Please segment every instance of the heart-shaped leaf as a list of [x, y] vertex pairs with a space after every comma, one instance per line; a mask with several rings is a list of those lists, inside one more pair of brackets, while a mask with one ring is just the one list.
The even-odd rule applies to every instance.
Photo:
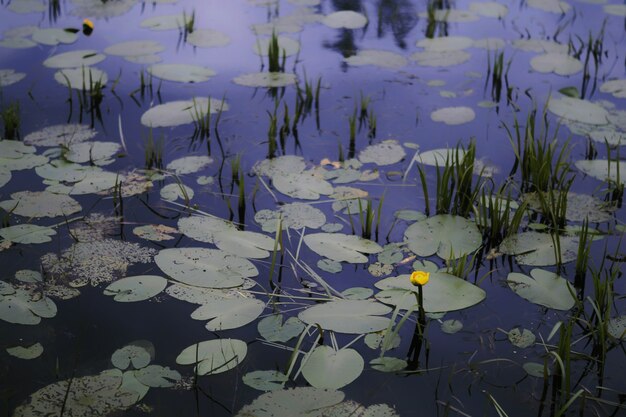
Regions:
[[375, 332], [386, 329], [389, 323], [389, 319], [381, 316], [389, 313], [392, 309], [382, 304], [376, 302], [364, 300], [341, 300], [315, 305], [305, 310], [298, 315], [299, 319], [308, 324], [317, 324], [326, 330], [330, 330], [341, 333], [359, 334]]
[[198, 320], [211, 320], [207, 323], [206, 328], [211, 331], [231, 329], [241, 327], [255, 320], [261, 314], [265, 307], [265, 303], [257, 299], [249, 298], [234, 298], [232, 299], [215, 300], [208, 304], [202, 305], [193, 312], [191, 318]]
[[216, 339], [201, 342], [187, 347], [180, 353], [176, 359], [176, 363], [182, 365], [197, 364], [197, 371], [198, 375], [209, 375], [221, 373], [234, 368], [247, 356], [247, 344], [243, 341], [236, 339]]
[[283, 314], [273, 314], [273, 315], [266, 317], [259, 321], [257, 327], [260, 334], [265, 340], [275, 342], [285, 342], [300, 335], [304, 328], [305, 327], [301, 320], [296, 317], [290, 317], [283, 323]]
[[508, 285], [515, 293], [533, 303], [559, 310], [568, 310], [574, 306], [575, 302], [575, 290], [567, 280], [552, 272], [536, 268], [530, 271], [530, 276], [519, 273], [509, 273], [507, 280]]
[[315, 233], [304, 236], [304, 241], [310, 249], [322, 256], [339, 262], [344, 261], [351, 263], [364, 263], [368, 261], [368, 257], [362, 254], [365, 253], [369, 254], [381, 252], [383, 250], [381, 246], [374, 242], [354, 235], [348, 235], [340, 233]]
[[482, 243], [482, 236], [475, 223], [463, 217], [450, 215], [437, 215], [413, 224], [406, 229], [404, 237], [409, 249], [419, 256], [425, 257], [430, 256], [436, 253], [441, 259], [456, 259], [462, 256], [470, 253], [478, 249]]
[[302, 368], [302, 374], [307, 381], [313, 386], [317, 388], [328, 389], [337, 389], [346, 386], [356, 379], [362, 372], [364, 368], [364, 361], [360, 354], [354, 349], [343, 349], [336, 351], [332, 348], [328, 346], [318, 346], [314, 350]]

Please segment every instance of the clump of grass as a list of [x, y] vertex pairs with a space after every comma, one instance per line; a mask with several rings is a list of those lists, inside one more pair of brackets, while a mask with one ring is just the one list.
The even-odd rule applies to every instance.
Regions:
[[614, 157], [607, 142], [606, 146], [607, 148], [608, 171], [607, 180], [608, 187], [607, 194], [608, 199], [620, 209], [622, 206], [624, 191], [624, 182], [621, 178], [620, 165], [620, 150], [618, 146]]
[[286, 59], [286, 51], [283, 49], [281, 50], [278, 43], [278, 38], [277, 34], [273, 31], [268, 48], [268, 68], [269, 72], [284, 72], [285, 65]]
[[184, 41], [186, 41], [189, 34], [193, 33], [193, 32], [195, 28], [195, 9], [194, 9], [189, 17], [188, 17], [184, 11], [183, 12], [183, 17], [182, 36]]
[[271, 159], [276, 156], [277, 144], [276, 137], [277, 139], [278, 121], [277, 111], [280, 101], [276, 100], [273, 112], [267, 111], [270, 123], [268, 129], [267, 135], [268, 139], [268, 149], [267, 158]]
[[487, 73], [485, 81], [485, 90], [491, 80], [491, 97], [493, 101], [497, 103], [500, 101], [503, 83], [503, 79], [508, 82], [508, 74], [512, 61], [510, 58], [505, 64], [503, 51], [494, 51], [492, 59], [490, 52], [487, 53]]
[[[371, 199], [368, 199], [364, 209], [362, 204], [362, 200], [358, 198], [359, 212], [359, 219], [361, 226], [361, 237], [368, 239], [372, 239], [372, 232], [375, 230], [375, 238], [378, 240], [381, 217], [382, 206], [384, 198], [383, 196], [379, 201], [378, 208], [374, 210]], [[374, 220], [376, 219], [375, 229], [374, 228]]]
[[2, 119], [4, 127], [4, 139], [13, 140], [18, 140], [20, 136], [19, 131], [21, 122], [20, 115], [20, 106], [18, 101], [15, 101], [4, 107], [0, 113], [0, 116]]
[[434, 38], [437, 33], [439, 37], [440, 36], [448, 36], [448, 27], [447, 18], [442, 21], [438, 21], [436, 18], [436, 10], [442, 10], [449, 9], [450, 5], [448, 0], [429, 0], [427, 4], [427, 24], [425, 32], [425, 38]]
[[[193, 100], [192, 116], [194, 124], [194, 131], [192, 135], [192, 139], [198, 139], [202, 140], [210, 138], [211, 116], [211, 101], [209, 97], [206, 109], [199, 103]], [[209, 152], [210, 154], [210, 147]]]
[[574, 35], [579, 43], [578, 47], [575, 46], [574, 42], [570, 37], [569, 44], [569, 51], [576, 59], [581, 59], [584, 53], [583, 68], [583, 76], [580, 94], [580, 98], [585, 98], [591, 79], [591, 72], [590, 65], [593, 60], [594, 67], [593, 84], [590, 92], [590, 96], [594, 93], [597, 86], [597, 77], [599, 68], [602, 61], [604, 50], [604, 39], [607, 20], [605, 18], [596, 37], [594, 37], [590, 31], [586, 41], [578, 35]]
[[[480, 177], [478, 181], [473, 181], [476, 145], [473, 138], [466, 150], [459, 145], [448, 153], [443, 166], [436, 166], [436, 192], [435, 196], [436, 214], [452, 214], [467, 217], [473, 210], [473, 205], [482, 187], [484, 182]], [[430, 206], [428, 188], [424, 168], [418, 165], [418, 170], [426, 203], [425, 214], [430, 215]]]
[[348, 159], [354, 158], [356, 150], [356, 135], [357, 107], [355, 102], [353, 114], [348, 118], [349, 124], [349, 140]]
[[508, 236], [517, 233], [519, 228], [528, 204], [527, 202], [523, 202], [521, 206], [517, 207], [517, 205], [513, 200], [510, 192], [504, 195], [502, 189], [497, 193], [483, 189], [479, 198], [478, 203], [474, 209], [475, 220], [477, 225], [483, 234], [483, 241], [486, 248], [492, 248], [496, 247]]

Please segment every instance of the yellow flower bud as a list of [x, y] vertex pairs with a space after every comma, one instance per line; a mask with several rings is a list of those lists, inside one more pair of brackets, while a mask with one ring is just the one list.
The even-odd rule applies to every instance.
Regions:
[[411, 274], [410, 279], [411, 283], [416, 286], [418, 285], [422, 285], [422, 286], [427, 284], [429, 280], [430, 273], [425, 271], [415, 271]]
[[89, 19], [85, 18], [83, 21], [83, 26], [88, 28], [92, 30], [94, 29], [94, 26], [93, 22]]

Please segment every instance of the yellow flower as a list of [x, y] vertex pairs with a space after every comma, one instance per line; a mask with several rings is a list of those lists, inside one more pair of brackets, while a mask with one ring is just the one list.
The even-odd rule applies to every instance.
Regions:
[[93, 22], [89, 19], [85, 18], [83, 21], [83, 26], [88, 28], [92, 30], [94, 29], [94, 26]]
[[415, 271], [411, 274], [410, 279], [411, 283], [416, 286], [418, 285], [422, 285], [422, 286], [427, 284], [429, 280], [430, 273], [425, 271]]

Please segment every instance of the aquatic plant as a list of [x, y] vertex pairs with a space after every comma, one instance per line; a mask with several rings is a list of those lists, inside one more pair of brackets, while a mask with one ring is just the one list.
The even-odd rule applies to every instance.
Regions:
[[4, 127], [4, 139], [14, 140], [19, 139], [20, 136], [19, 131], [21, 122], [20, 119], [20, 106], [19, 101], [14, 101], [8, 105], [3, 107], [0, 113], [0, 118], [2, 119]]

